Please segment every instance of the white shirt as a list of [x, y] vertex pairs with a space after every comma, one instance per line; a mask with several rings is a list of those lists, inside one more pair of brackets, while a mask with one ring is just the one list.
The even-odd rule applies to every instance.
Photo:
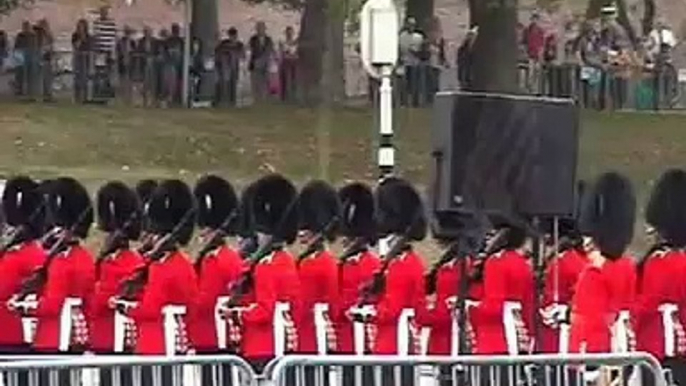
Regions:
[[654, 29], [649, 33], [650, 45], [650, 52], [654, 54], [658, 53], [662, 44], [664, 44], [672, 48], [676, 46], [676, 39], [673, 32], [670, 29], [662, 27], [664, 28]]

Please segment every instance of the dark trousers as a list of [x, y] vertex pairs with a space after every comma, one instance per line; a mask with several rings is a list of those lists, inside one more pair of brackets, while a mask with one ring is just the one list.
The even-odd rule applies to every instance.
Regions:
[[[667, 379], [667, 383], [682, 386], [686, 386], [686, 359], [682, 358], [669, 358], [662, 361], [662, 365], [664, 370], [668, 371]], [[641, 368], [641, 376], [642, 386], [654, 386], [656, 382], [654, 377], [651, 372], [644, 368]]]
[[170, 366], [140, 366], [141, 382], [141, 386], [183, 386], [183, 380], [178, 378], [174, 384], [174, 368]]
[[[5, 382], [5, 385], [11, 384], [20, 385], [29, 385], [29, 371], [15, 371], [3, 374]], [[15, 355], [19, 356], [24, 355], [28, 355], [32, 352], [28, 345], [15, 345], [13, 346], [0, 346], [0, 355], [5, 356], [10, 356]]]
[[[100, 384], [102, 386], [133, 386], [133, 371], [131, 367], [117, 367], [115, 368], [103, 368], [99, 370]], [[130, 355], [130, 353], [99, 352], [96, 355], [120, 356], [118, 355]]]
[[[357, 367], [344, 367], [342, 371], [342, 382], [343, 386], [374, 386], [374, 374], [373, 367], [367, 366], [359, 366]], [[356, 377], [360, 376], [360, 380], [356, 383]]]
[[[381, 368], [381, 386], [394, 386], [398, 385], [403, 386], [414, 386], [414, 368], [410, 366], [385, 366]], [[399, 382], [395, 382], [398, 375], [400, 376]], [[396, 371], [397, 368], [400, 371]]]
[[[201, 368], [201, 386], [233, 386], [233, 366], [226, 364], [217, 363], [212, 365], [203, 365]], [[228, 354], [230, 353], [216, 352], [198, 352], [198, 355], [215, 355]]]
[[[80, 372], [73, 370], [57, 370], [39, 369], [38, 374], [38, 386], [71, 386], [76, 383], [71, 381], [73, 378], [75, 382]], [[80, 355], [84, 353], [80, 350], [76, 351], [77, 350], [66, 352], [51, 351], [45, 350], [47, 351], [39, 351], [32, 353], [37, 355], [54, 356], [63, 356]]]

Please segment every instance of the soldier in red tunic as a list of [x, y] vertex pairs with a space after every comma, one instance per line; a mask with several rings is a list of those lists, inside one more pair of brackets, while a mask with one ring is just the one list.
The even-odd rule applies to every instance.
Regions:
[[[189, 322], [189, 330], [191, 341], [197, 353], [208, 355], [226, 353], [236, 353], [238, 347], [230, 347], [227, 332], [227, 321], [218, 313], [220, 308], [228, 299], [231, 288], [242, 275], [244, 264], [239, 253], [226, 244], [226, 237], [235, 234], [238, 223], [238, 198], [232, 185], [223, 178], [213, 175], [208, 175], [199, 180], [194, 189], [194, 193], [198, 208], [198, 222], [202, 246], [194, 265], [198, 278], [198, 294], [191, 312], [191, 318]], [[212, 385], [213, 374], [211, 366], [204, 366], [202, 370], [203, 385]], [[222, 366], [222, 384], [231, 384], [233, 379], [230, 367]]]
[[[403, 355], [418, 354], [418, 334], [414, 317], [425, 308], [424, 259], [412, 249], [412, 242], [422, 240], [426, 235], [426, 221], [422, 199], [412, 185], [406, 181], [398, 178], [388, 178], [381, 183], [376, 192], [377, 211], [379, 231], [380, 236], [393, 238], [392, 245], [380, 271], [376, 274], [372, 284], [363, 294], [362, 305], [374, 304], [370, 319], [375, 325], [377, 330], [372, 353], [382, 355]], [[384, 385], [394, 385], [397, 374], [393, 368], [383, 368], [382, 380]], [[414, 376], [412, 368], [402, 368], [402, 385], [414, 385]]]
[[[116, 181], [105, 184], [97, 193], [96, 204], [99, 229], [107, 234], [106, 241], [96, 264], [96, 284], [94, 292], [89, 300], [88, 313], [91, 330], [91, 350], [97, 354], [122, 354], [133, 350], [130, 337], [135, 334], [135, 324], [123, 315], [117, 312], [114, 300], [122, 283], [143, 265], [143, 259], [135, 250], [131, 249], [130, 243], [140, 237], [142, 215], [140, 203], [134, 191], [121, 182]], [[109, 369], [102, 369], [101, 374], [102, 385], [110, 385], [118, 383]], [[131, 381], [127, 371], [122, 380]]]
[[[589, 263], [581, 274], [572, 303], [570, 346], [570, 352], [606, 353], [611, 351], [611, 329], [618, 316], [614, 303], [614, 287], [605, 270], [606, 265], [622, 257], [632, 239], [635, 220], [635, 209], [636, 201], [632, 185], [627, 178], [617, 173], [611, 172], [600, 176], [585, 199], [580, 218], [580, 229], [585, 238], [585, 250], [589, 259]], [[596, 369], [587, 367], [587, 377], [596, 376]]]
[[[665, 368], [671, 370], [674, 381], [679, 385], [686, 385], [686, 365], [682, 357], [686, 354], [686, 337], [679, 316], [685, 301], [683, 279], [686, 275], [686, 260], [682, 251], [686, 244], [686, 204], [684, 200], [686, 193], [686, 172], [674, 169], [665, 172], [654, 188], [646, 209], [646, 221], [655, 231], [655, 244], [639, 264], [639, 284], [637, 298], [631, 311], [633, 325], [636, 332], [637, 350], [648, 352], [660, 360]], [[654, 384], [653, 376], [644, 373], [642, 381], [644, 386]]]
[[5, 237], [5, 242], [2, 246], [0, 262], [0, 323], [2, 330], [0, 337], [0, 353], [5, 354], [15, 354], [26, 353], [30, 350], [30, 346], [34, 324], [32, 319], [23, 319], [20, 315], [8, 308], [8, 302], [14, 294], [20, 290], [23, 281], [27, 279], [36, 269], [44, 264], [45, 258], [45, 253], [38, 240], [44, 232], [45, 224], [45, 203], [38, 183], [27, 177], [20, 176], [10, 179], [5, 186], [2, 197], [2, 205], [6, 222]]
[[[297, 326], [299, 341], [299, 352], [305, 354], [314, 354], [325, 355], [336, 351], [335, 333], [330, 316], [336, 313], [338, 290], [338, 274], [336, 257], [328, 250], [328, 244], [335, 240], [341, 213], [340, 201], [336, 190], [324, 181], [311, 181], [302, 188], [298, 198], [299, 233], [298, 240], [305, 250], [297, 257], [298, 272], [301, 285], [301, 308]], [[316, 384], [328, 384], [328, 371], [317, 371], [316, 376], [313, 368], [307, 368], [305, 372], [305, 384], [315, 385], [315, 376], [319, 379]]]
[[[340, 234], [343, 238], [343, 243], [345, 250], [340, 257], [338, 270], [339, 280], [338, 306], [334, 308], [333, 318], [337, 333], [337, 352], [348, 355], [369, 353], [374, 336], [372, 324], [364, 324], [358, 321], [356, 329], [350, 314], [350, 309], [357, 305], [361, 296], [360, 290], [364, 284], [369, 283], [380, 268], [381, 263], [377, 255], [369, 247], [375, 245], [377, 236], [376, 224], [374, 216], [375, 210], [374, 196], [370, 188], [362, 183], [351, 183], [340, 189], [338, 193], [342, 207]], [[361, 385], [361, 381], [355, 383], [355, 369], [346, 366], [343, 370], [343, 386]], [[370, 368], [364, 368], [364, 384], [371, 384], [373, 380]], [[359, 348], [356, 344], [355, 331], [358, 335]]]

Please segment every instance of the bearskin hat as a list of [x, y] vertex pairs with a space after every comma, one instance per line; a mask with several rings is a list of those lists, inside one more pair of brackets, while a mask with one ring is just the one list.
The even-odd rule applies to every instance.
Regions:
[[123, 232], [124, 236], [129, 240], [137, 240], [140, 236], [142, 225], [142, 209], [136, 193], [125, 184], [119, 181], [112, 181], [102, 186], [97, 193], [96, 202], [98, 225], [101, 230], [105, 232], [112, 232], [116, 231]]
[[316, 233], [326, 231], [325, 237], [330, 241], [334, 240], [337, 234], [341, 218], [341, 204], [336, 190], [329, 184], [323, 181], [317, 180], [308, 183], [302, 188], [298, 197], [298, 204], [297, 208], [299, 229], [311, 231]]
[[45, 197], [38, 183], [30, 178], [25, 176], [18, 176], [7, 181], [2, 196], [2, 205], [5, 222], [12, 227], [25, 226], [27, 233], [26, 237], [32, 239], [39, 238], [42, 234], [45, 228], [46, 214]]
[[655, 228], [662, 238], [672, 246], [679, 248], [686, 246], [686, 201], [686, 172], [678, 169], [672, 169], [665, 172], [658, 181], [653, 190], [646, 209], [646, 222]]
[[74, 236], [81, 238], [86, 238], [94, 219], [92, 204], [88, 193], [84, 186], [75, 179], [68, 177], [62, 177], [50, 182], [47, 186], [48, 190], [48, 199], [47, 204], [50, 218], [54, 226], [58, 226], [63, 228], [72, 229]]
[[191, 190], [187, 184], [179, 180], [165, 180], [153, 192], [149, 201], [148, 216], [150, 224], [150, 232], [162, 235], [167, 234], [177, 229], [176, 240], [179, 244], [184, 245], [188, 244], [193, 234], [195, 223], [195, 202]]
[[[238, 223], [238, 198], [233, 187], [229, 182], [222, 178], [214, 175], [207, 175], [200, 179], [197, 183], [194, 189], [194, 194], [198, 209], [198, 225], [201, 227], [207, 227], [213, 229], [218, 229], [224, 227], [223, 231], [234, 234]], [[227, 220], [231, 223], [226, 224]]]
[[426, 238], [427, 228], [427, 221], [423, 202], [419, 194], [411, 184], [405, 180], [395, 177], [391, 177], [384, 180], [379, 186], [376, 191], [375, 203], [377, 208], [376, 214], [380, 235], [385, 236], [391, 234], [396, 234], [405, 235], [410, 239], [414, 241], [418, 241]]
[[271, 174], [256, 181], [250, 196], [251, 206], [251, 211], [256, 231], [270, 235], [280, 241], [291, 243], [294, 241], [297, 234], [297, 190], [289, 180], [278, 174]]
[[338, 191], [339, 199], [342, 204], [342, 216], [340, 234], [346, 237], [357, 238], [366, 238], [370, 243], [374, 243], [376, 239], [375, 205], [373, 192], [369, 187], [361, 183], [352, 183], [345, 186]]
[[624, 254], [633, 237], [636, 209], [636, 200], [632, 183], [624, 176], [615, 172], [609, 172], [600, 176], [595, 182], [593, 186], [585, 196], [580, 221], [580, 231], [585, 235], [591, 237], [595, 245], [604, 256], [609, 259], [617, 259]]
[[142, 203], [144, 204], [148, 202], [151, 196], [154, 191], [159, 185], [157, 181], [150, 179], [146, 179], [139, 181], [136, 185], [134, 189], [136, 194]]

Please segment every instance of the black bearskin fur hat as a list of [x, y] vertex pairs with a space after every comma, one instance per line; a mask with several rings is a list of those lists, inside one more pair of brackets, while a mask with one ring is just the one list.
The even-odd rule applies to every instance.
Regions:
[[87, 237], [94, 218], [92, 203], [87, 191], [84, 186], [74, 179], [69, 177], [62, 177], [50, 182], [47, 186], [48, 192], [48, 199], [47, 204], [50, 218], [53, 223], [52, 225], [73, 230], [73, 235], [83, 239]]
[[194, 231], [195, 221], [195, 204], [193, 195], [188, 185], [179, 180], [166, 180], [159, 185], [154, 191], [149, 202], [148, 215], [150, 223], [150, 231], [156, 234], [161, 235], [167, 234], [171, 232], [176, 228], [180, 226], [180, 230], [177, 235], [176, 239], [180, 245], [186, 245], [190, 240]]
[[338, 193], [340, 201], [342, 204], [342, 216], [340, 234], [346, 237], [355, 238], [366, 238], [371, 245], [376, 242], [377, 235], [374, 196], [372, 190], [364, 184], [355, 182], [347, 185], [340, 189]]
[[7, 224], [14, 227], [20, 226], [24, 226], [26, 230], [25, 238], [34, 239], [41, 237], [45, 228], [46, 214], [45, 197], [38, 183], [30, 178], [25, 176], [17, 176], [7, 181], [2, 196], [2, 205], [4, 217]]
[[379, 232], [381, 236], [393, 234], [406, 235], [410, 240], [417, 241], [423, 240], [426, 236], [427, 230], [427, 222], [424, 205], [419, 194], [411, 184], [405, 180], [395, 177], [391, 177], [384, 180], [379, 186], [376, 191], [376, 204], [377, 210], [376, 214], [379, 228]]
[[679, 248], [686, 247], [686, 172], [678, 169], [672, 169], [665, 172], [654, 187], [646, 208], [646, 220], [648, 224], [654, 227], [663, 239], [673, 247]]
[[152, 194], [159, 184], [156, 180], [149, 179], [145, 179], [138, 182], [134, 188], [135, 192], [142, 204], [144, 204], [148, 202]]
[[[200, 179], [197, 183], [194, 189], [194, 194], [198, 208], [198, 226], [214, 229], [224, 228], [222, 230], [230, 234], [235, 234], [238, 222], [238, 197], [232, 185], [226, 180], [220, 177], [213, 175], [207, 175]], [[231, 223], [226, 224], [227, 220]]]
[[251, 194], [251, 211], [256, 231], [262, 233], [270, 235], [280, 241], [288, 243], [293, 243], [297, 235], [298, 220], [297, 215], [297, 190], [289, 180], [278, 174], [270, 174], [256, 181]]
[[341, 220], [341, 204], [336, 190], [330, 185], [323, 181], [316, 180], [308, 183], [301, 190], [298, 199], [298, 208], [299, 229], [311, 231], [317, 233], [327, 231], [325, 236], [328, 241], [333, 241], [337, 234]]
[[599, 177], [585, 198], [580, 221], [580, 229], [583, 234], [590, 237], [603, 256], [612, 260], [622, 257], [631, 241], [633, 236], [636, 213], [636, 200], [632, 183], [624, 176], [615, 172], [608, 172]]
[[98, 225], [101, 230], [108, 233], [117, 231], [122, 232], [124, 237], [129, 240], [137, 240], [140, 236], [142, 225], [142, 210], [140, 202], [135, 192], [125, 184], [119, 181], [111, 181], [101, 187], [97, 194], [96, 201]]

